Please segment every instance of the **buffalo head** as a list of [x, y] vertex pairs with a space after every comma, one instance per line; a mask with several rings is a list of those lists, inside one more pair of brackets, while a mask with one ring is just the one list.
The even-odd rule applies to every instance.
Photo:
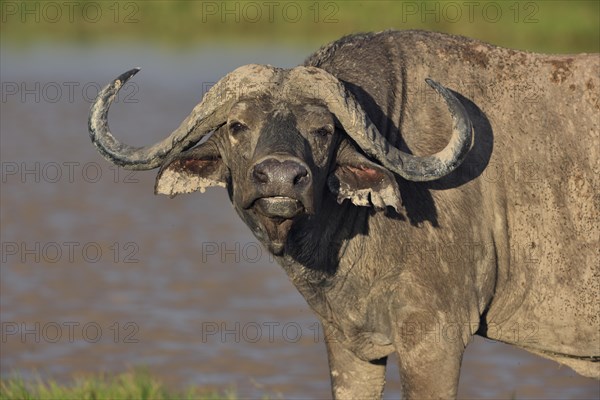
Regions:
[[426, 80], [445, 100], [455, 123], [449, 144], [440, 152], [431, 156], [419, 157], [405, 153], [390, 145], [370, 120], [361, 106], [336, 77], [317, 67], [301, 67], [282, 69], [259, 65], [247, 65], [237, 69], [223, 78], [207, 92], [203, 99], [177, 129], [161, 142], [149, 147], [135, 148], [115, 140], [108, 127], [107, 116], [109, 107], [120, 87], [139, 70], [135, 69], [122, 75], [102, 90], [90, 111], [89, 130], [93, 142], [106, 159], [127, 169], [147, 170], [160, 167], [154, 192], [172, 196], [206, 189], [210, 186], [225, 186], [237, 211], [254, 233], [276, 254], [283, 252], [289, 230], [298, 218], [311, 218], [318, 214], [323, 197], [333, 193], [339, 202], [348, 199], [359, 206], [373, 206], [379, 209], [389, 206], [399, 208], [399, 194], [394, 173], [408, 180], [425, 181], [437, 179], [456, 169], [468, 152], [472, 138], [471, 123], [462, 105], [450, 91], [433, 81]]

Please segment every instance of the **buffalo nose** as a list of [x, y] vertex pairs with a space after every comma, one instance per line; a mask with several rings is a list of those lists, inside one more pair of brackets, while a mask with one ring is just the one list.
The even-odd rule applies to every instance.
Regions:
[[255, 181], [260, 184], [278, 184], [289, 185], [293, 187], [300, 187], [306, 185], [310, 180], [308, 171], [306, 167], [296, 161], [288, 160], [281, 161], [273, 158], [269, 158], [253, 166], [252, 176]]

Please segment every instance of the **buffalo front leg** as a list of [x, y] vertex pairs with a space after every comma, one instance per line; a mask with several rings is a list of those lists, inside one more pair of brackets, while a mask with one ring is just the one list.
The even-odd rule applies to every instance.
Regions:
[[433, 340], [427, 343], [420, 343], [409, 348], [403, 344], [398, 349], [398, 358], [403, 399], [455, 399], [457, 394], [461, 362], [465, 346], [461, 339], [449, 344], [446, 338], [442, 338], [438, 341]]
[[382, 358], [374, 361], [366, 361], [359, 358], [335, 339], [330, 337], [326, 337], [326, 342], [332, 387], [333, 399], [380, 399], [383, 393], [385, 381], [385, 370], [387, 357]]

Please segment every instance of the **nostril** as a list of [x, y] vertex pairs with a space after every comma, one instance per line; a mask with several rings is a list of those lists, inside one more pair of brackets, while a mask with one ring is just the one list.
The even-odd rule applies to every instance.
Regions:
[[306, 183], [308, 179], [308, 171], [304, 167], [299, 165], [299, 170], [293, 180], [293, 185], [298, 185]]
[[266, 170], [265, 166], [262, 164], [257, 164], [253, 169], [253, 174], [252, 172], [253, 177], [257, 182], [262, 183], [268, 183], [269, 179], [269, 175]]

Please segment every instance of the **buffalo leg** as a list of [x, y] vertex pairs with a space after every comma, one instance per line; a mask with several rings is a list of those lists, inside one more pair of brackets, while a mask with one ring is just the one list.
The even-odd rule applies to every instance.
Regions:
[[410, 349], [403, 349], [398, 352], [400, 375], [404, 399], [451, 399], [456, 398], [457, 394], [461, 361], [464, 348], [462, 344], [456, 343], [449, 346], [443, 342], [436, 345], [420, 346]]
[[334, 399], [380, 399], [382, 395], [385, 382], [385, 369], [387, 357], [374, 361], [367, 361], [360, 359], [353, 353], [339, 343], [334, 339], [326, 340], [333, 396]]

